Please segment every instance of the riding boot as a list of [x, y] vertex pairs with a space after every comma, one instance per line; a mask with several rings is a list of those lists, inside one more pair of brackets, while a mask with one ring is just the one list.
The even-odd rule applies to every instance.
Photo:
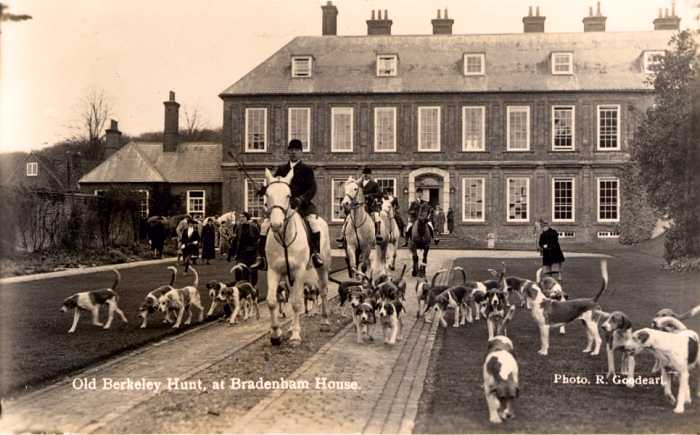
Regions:
[[377, 221], [375, 221], [375, 238], [377, 243], [383, 243], [383, 238], [381, 234], [381, 222]]
[[431, 233], [431, 237], [435, 245], [438, 245], [440, 241], [440, 239], [435, 236], [435, 231], [430, 225], [429, 228]]
[[404, 236], [404, 243], [402, 247], [407, 247], [411, 238], [411, 228], [410, 226], [406, 228]]
[[267, 270], [267, 266], [265, 254], [266, 237], [261, 235], [258, 241], [257, 249], [258, 253], [255, 263], [250, 266], [251, 269], [257, 269], [263, 271]]
[[322, 267], [324, 264], [321, 258], [320, 253], [320, 239], [321, 233], [317, 232], [315, 233], [311, 233], [310, 241], [311, 245], [310, 247], [311, 251], [311, 258], [313, 263], [316, 268]]

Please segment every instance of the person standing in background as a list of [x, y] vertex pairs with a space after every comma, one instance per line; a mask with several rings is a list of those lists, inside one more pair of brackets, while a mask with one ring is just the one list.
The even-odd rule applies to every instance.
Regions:
[[205, 261], [207, 265], [210, 264], [210, 260], [214, 259], [216, 255], [215, 252], [216, 230], [212, 218], [208, 218], [205, 222], [205, 224], [202, 230], [202, 253], [201, 255], [203, 260]]
[[450, 206], [448, 209], [447, 215], [447, 219], [448, 233], [453, 233], [454, 229], [454, 214], [453, 210]]
[[565, 260], [558, 241], [558, 232], [549, 226], [548, 222], [542, 222], [543, 230], [539, 238], [539, 246], [542, 250], [543, 266], [543, 274], [551, 276], [561, 282], [562, 278], [561, 274], [562, 264]]

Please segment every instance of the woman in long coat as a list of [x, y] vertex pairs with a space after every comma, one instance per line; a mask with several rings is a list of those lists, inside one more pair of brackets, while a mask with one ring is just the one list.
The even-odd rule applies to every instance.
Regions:
[[452, 208], [450, 208], [452, 207], [448, 208], [447, 217], [448, 233], [450, 233], [451, 234], [454, 230], [454, 212]]
[[561, 265], [565, 260], [564, 256], [559, 244], [557, 231], [550, 227], [547, 222], [543, 222], [542, 224], [544, 231], [540, 234], [539, 241], [539, 245], [542, 251], [543, 265], [543, 272], [561, 281]]
[[208, 219], [202, 230], [202, 259], [206, 261], [206, 264], [210, 264], [210, 260], [215, 258], [216, 229], [213, 223], [212, 219]]

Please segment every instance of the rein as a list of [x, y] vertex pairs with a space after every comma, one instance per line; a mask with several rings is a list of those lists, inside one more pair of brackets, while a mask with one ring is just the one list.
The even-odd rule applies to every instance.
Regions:
[[[288, 206], [286, 209], [279, 205], [274, 205], [270, 208], [270, 212], [276, 208], [281, 210], [285, 216], [282, 231], [282, 235], [273, 230], [273, 234], [276, 241], [282, 246], [284, 253], [287, 276], [290, 287], [294, 285], [294, 280], [290, 268], [288, 248], [297, 240], [298, 232], [295, 225], [292, 226], [293, 232], [292, 240], [287, 244], [287, 237], [290, 221], [293, 222], [292, 218], [293, 218], [295, 212]], [[288, 186], [290, 185], [282, 181], [276, 180], [269, 184], [268, 187], [273, 184], [277, 183], [281, 183]]]

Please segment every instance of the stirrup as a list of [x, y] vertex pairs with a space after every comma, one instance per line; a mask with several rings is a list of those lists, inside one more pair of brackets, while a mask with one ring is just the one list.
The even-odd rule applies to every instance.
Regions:
[[321, 258], [319, 253], [312, 253], [311, 256], [312, 261], [315, 267], [318, 268], [323, 266], [324, 264], [323, 260]]

